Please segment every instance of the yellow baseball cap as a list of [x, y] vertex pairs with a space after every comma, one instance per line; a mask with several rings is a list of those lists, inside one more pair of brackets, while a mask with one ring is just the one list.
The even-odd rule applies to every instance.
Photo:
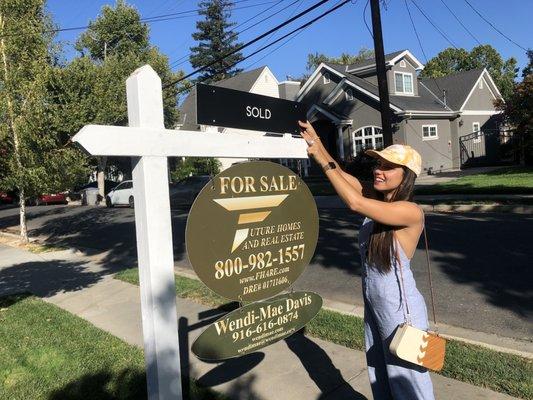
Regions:
[[419, 153], [411, 147], [407, 145], [394, 144], [380, 151], [372, 150], [366, 150], [365, 154], [375, 158], [382, 158], [395, 164], [403, 165], [413, 171], [417, 176], [420, 174], [422, 161]]

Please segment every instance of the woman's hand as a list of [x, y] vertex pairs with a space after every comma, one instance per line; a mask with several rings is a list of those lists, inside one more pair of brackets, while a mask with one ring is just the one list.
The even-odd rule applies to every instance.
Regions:
[[302, 122], [303, 121], [298, 121], [300, 128], [300, 133], [306, 141], [308, 145], [307, 152], [309, 156], [312, 156], [319, 165], [323, 165], [327, 163], [327, 158], [325, 154], [326, 150], [316, 132], [312, 126], [308, 121]]

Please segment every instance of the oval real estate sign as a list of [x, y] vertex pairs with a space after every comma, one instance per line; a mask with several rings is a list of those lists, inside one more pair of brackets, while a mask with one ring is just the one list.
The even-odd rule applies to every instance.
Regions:
[[192, 351], [200, 359], [206, 361], [218, 361], [251, 353], [285, 338], [302, 328], [312, 319], [316, 316], [322, 305], [322, 298], [314, 292], [294, 292], [287, 294], [279, 295], [266, 301], [257, 302], [247, 305], [232, 312], [219, 319], [207, 328], [197, 339], [193, 344]]
[[216, 175], [201, 191], [190, 210], [186, 228], [186, 246], [189, 259], [196, 273], [203, 283], [216, 293], [228, 299], [239, 301], [257, 301], [276, 295], [291, 285], [298, 278], [310, 261], [315, 250], [318, 237], [318, 214], [314, 198], [305, 183], [290, 169], [268, 161], [258, 161], [237, 164]]

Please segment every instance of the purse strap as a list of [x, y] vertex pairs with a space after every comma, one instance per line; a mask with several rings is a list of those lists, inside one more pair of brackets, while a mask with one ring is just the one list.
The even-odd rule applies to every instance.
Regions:
[[[423, 229], [425, 245], [428, 273], [432, 309], [433, 319], [435, 327], [436, 333], [438, 330], [435, 307], [434, 292], [432, 280], [430, 261], [428, 243], [427, 234], [425, 224], [425, 213], [421, 209], [423, 216], [424, 220]], [[400, 265], [400, 284], [404, 299], [405, 299], [406, 313], [405, 319], [408, 324], [412, 324], [411, 323], [410, 313], [405, 290], [403, 276], [403, 269], [400, 257], [398, 255], [398, 246], [401, 245], [398, 238], [396, 236], [395, 231], [393, 231], [393, 235], [397, 243], [396, 246], [396, 258]]]

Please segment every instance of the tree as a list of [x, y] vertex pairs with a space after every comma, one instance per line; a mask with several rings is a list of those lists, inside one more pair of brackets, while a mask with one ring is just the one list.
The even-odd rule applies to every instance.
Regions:
[[226, 56], [237, 49], [241, 44], [237, 42], [237, 34], [230, 29], [236, 24], [228, 21], [231, 14], [230, 9], [233, 5], [233, 2], [229, 0], [209, 0], [200, 2], [199, 7], [202, 10], [198, 13], [206, 18], [196, 23], [197, 32], [192, 34], [193, 39], [197, 41], [198, 45], [190, 48], [191, 52], [189, 60], [193, 68], [200, 68], [223, 57], [226, 57], [205, 70], [198, 78], [207, 83], [228, 78], [243, 71], [234, 66], [243, 59], [242, 53], [237, 52], [229, 56]]
[[513, 127], [519, 140], [520, 160], [521, 164], [533, 162], [533, 51], [528, 50], [527, 54], [529, 59], [528, 65], [523, 69], [522, 73], [523, 81], [515, 84], [511, 95], [505, 101], [497, 100], [496, 107], [503, 112], [505, 122]]
[[[87, 30], [79, 37], [75, 48], [81, 53], [81, 57], [74, 59], [64, 70], [59, 85], [66, 98], [66, 112], [82, 118], [73, 117], [65, 130], [75, 132], [87, 124], [128, 125], [125, 79], [136, 69], [145, 64], [150, 64], [159, 75], [164, 83], [179, 79], [184, 75], [182, 71], [175, 73], [171, 71], [167, 57], [149, 43], [149, 30], [146, 24], [142, 23], [138, 11], [121, 0], [119, 0], [114, 7], [105, 5], [95, 21], [91, 21]], [[178, 119], [177, 98], [179, 89], [188, 83], [183, 82], [180, 86], [171, 85], [163, 93], [163, 97], [165, 124], [166, 128], [174, 128]], [[105, 157], [97, 157], [98, 183], [100, 195], [104, 197], [104, 173], [109, 160], [125, 174], [129, 174], [129, 160], [114, 158], [110, 160]]]
[[149, 37], [149, 30], [146, 24], [141, 23], [141, 19], [139, 13], [132, 7], [126, 4], [124, 0], [118, 0], [114, 8], [107, 5], [103, 7], [100, 15], [95, 21], [91, 21], [87, 30], [77, 40], [75, 48], [83, 55], [88, 54], [93, 60], [104, 61], [108, 55], [117, 54], [123, 55], [128, 53], [143, 54], [150, 50]]
[[506, 60], [503, 59], [496, 49], [489, 45], [481, 45], [473, 48], [470, 52], [464, 49], [448, 48], [439, 53], [438, 55], [427, 62], [420, 76], [433, 77], [440, 77], [459, 72], [479, 68], [486, 68], [491, 75], [505, 100], [512, 94], [515, 79], [518, 71], [516, 59], [512, 57]]
[[324, 62], [336, 64], [340, 64], [345, 65], [353, 64], [359, 62], [363, 60], [369, 59], [374, 57], [374, 51], [366, 48], [361, 48], [357, 54], [341, 53], [341, 55], [337, 57], [328, 56], [322, 53], [315, 52], [314, 54], [308, 54], [306, 68], [306, 73], [298, 80], [307, 80], [320, 64]]
[[45, 33], [50, 31], [51, 19], [44, 13], [44, 0], [3, 0], [0, 5], [0, 148], [3, 153], [2, 170], [0, 178], [0, 187], [4, 190], [17, 190], [20, 198], [20, 235], [22, 241], [28, 242], [26, 222], [26, 199], [47, 192], [63, 191], [79, 181], [80, 177], [86, 173], [85, 159], [78, 150], [68, 144], [68, 139], [53, 129], [53, 121], [57, 118], [54, 105], [57, 99], [51, 94], [50, 87], [54, 73], [53, 65], [57, 60], [52, 35]]
[[197, 157], [184, 157], [176, 162], [176, 164], [171, 173], [171, 176], [174, 181], [178, 181], [190, 176], [197, 175], [217, 175], [220, 171], [221, 163], [217, 158]]

